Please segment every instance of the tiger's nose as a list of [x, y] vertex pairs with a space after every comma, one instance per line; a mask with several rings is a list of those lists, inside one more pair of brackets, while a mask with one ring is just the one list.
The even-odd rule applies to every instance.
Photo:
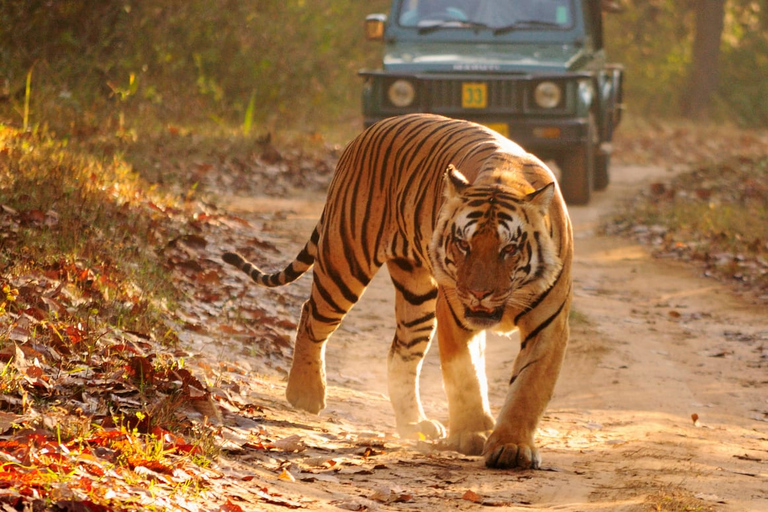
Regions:
[[491, 295], [492, 291], [488, 290], [473, 290], [471, 289], [467, 291], [471, 294], [471, 295], [479, 300], [482, 300]]

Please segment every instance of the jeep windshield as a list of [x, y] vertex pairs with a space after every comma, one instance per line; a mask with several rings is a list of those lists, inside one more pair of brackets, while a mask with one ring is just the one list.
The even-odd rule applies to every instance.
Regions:
[[553, 30], [570, 28], [574, 21], [572, 0], [402, 0], [397, 18], [400, 26], [419, 29], [422, 34], [444, 29], [492, 29], [496, 35], [517, 30], [538, 29]]

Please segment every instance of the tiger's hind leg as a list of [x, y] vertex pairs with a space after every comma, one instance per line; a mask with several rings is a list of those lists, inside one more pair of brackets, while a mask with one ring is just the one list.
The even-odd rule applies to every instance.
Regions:
[[[364, 284], [355, 279], [349, 279], [354, 285], [347, 284], [341, 275], [331, 279], [320, 265], [316, 265], [310, 299], [304, 303], [297, 332], [291, 369], [289, 374], [286, 395], [289, 402], [295, 407], [316, 414], [326, 407], [326, 399], [325, 349], [327, 340], [340, 324], [343, 318], [356, 302], [370, 280], [368, 276]], [[332, 288], [338, 288], [340, 293], [336, 294], [331, 293]]]
[[[325, 372], [325, 345], [330, 333], [318, 339], [313, 333], [318, 330], [312, 327], [316, 322], [314, 314], [315, 307], [312, 301], [308, 300], [303, 306], [294, 348], [293, 358], [286, 391], [286, 398], [295, 407], [316, 414], [325, 408], [326, 381]], [[334, 323], [338, 325], [340, 319]]]
[[428, 270], [404, 260], [393, 260], [387, 263], [389, 272], [396, 290], [395, 304], [397, 327], [388, 358], [388, 387], [391, 401], [395, 414], [398, 433], [402, 438], [417, 438], [421, 435], [428, 438], [441, 438], [445, 436], [445, 429], [439, 421], [427, 419], [419, 397], [419, 376], [424, 358], [429, 348], [435, 329], [435, 303], [437, 295], [437, 288]]

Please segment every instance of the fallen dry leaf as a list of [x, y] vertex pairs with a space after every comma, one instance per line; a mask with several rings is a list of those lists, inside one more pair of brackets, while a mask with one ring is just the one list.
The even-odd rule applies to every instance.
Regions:
[[691, 416], [692, 421], [694, 425], [694, 426], [698, 427], [701, 426], [699, 419], [699, 415], [697, 413], [693, 413]]
[[301, 436], [299, 435], [292, 435], [288, 437], [277, 441], [272, 443], [273, 447], [279, 450], [287, 452], [300, 452], [305, 450], [306, 446]]
[[462, 500], [470, 501], [474, 503], [481, 503], [482, 501], [482, 497], [473, 491], [471, 490], [467, 490], [462, 496]]

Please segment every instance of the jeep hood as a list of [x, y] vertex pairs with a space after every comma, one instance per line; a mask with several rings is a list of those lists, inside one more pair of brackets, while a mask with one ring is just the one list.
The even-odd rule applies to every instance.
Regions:
[[389, 72], [426, 73], [458, 72], [501, 73], [559, 72], [580, 70], [588, 60], [585, 50], [573, 44], [510, 44], [425, 42], [413, 43], [396, 42], [387, 46], [383, 61], [384, 69]]

